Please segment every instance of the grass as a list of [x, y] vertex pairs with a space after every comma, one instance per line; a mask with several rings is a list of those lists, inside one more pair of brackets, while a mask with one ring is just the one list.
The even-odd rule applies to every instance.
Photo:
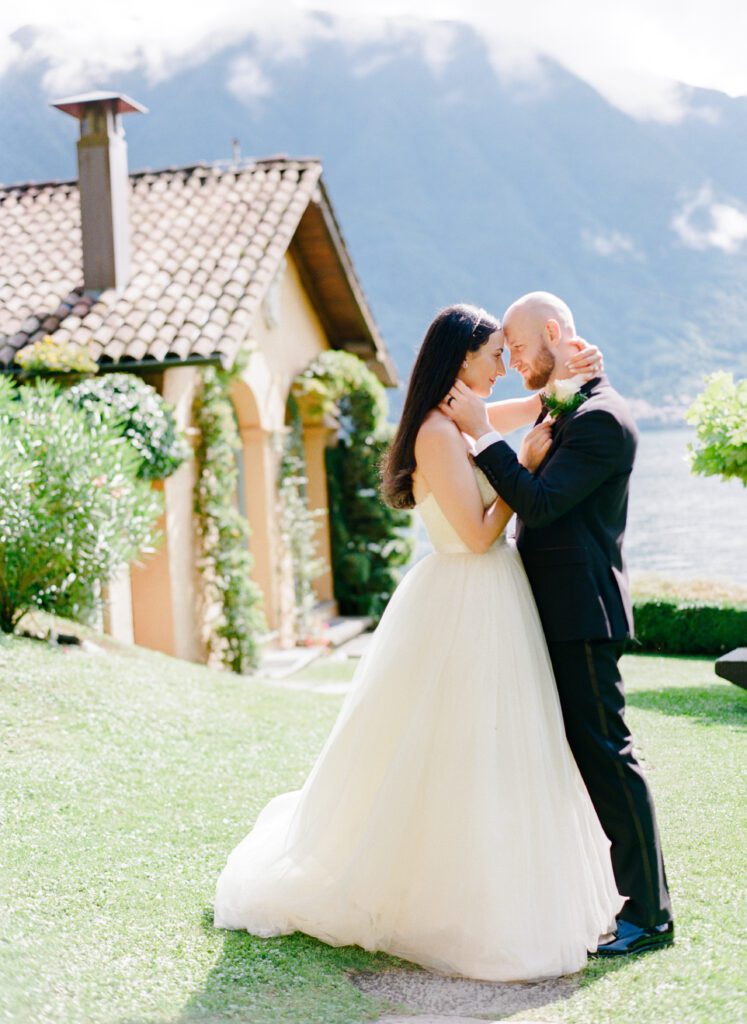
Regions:
[[[299, 786], [334, 720], [341, 698], [312, 690], [324, 679], [343, 680], [351, 671], [346, 663], [317, 663], [302, 674], [312, 689], [287, 691], [109, 642], [107, 652], [55, 649], [31, 640], [4, 638], [0, 643], [0, 799], [3, 811], [3, 846], [0, 858], [0, 1021], [22, 1024], [249, 1022], [256, 1024], [352, 1024], [377, 1017], [383, 1006], [351, 985], [347, 970], [384, 970], [398, 962], [353, 948], [333, 949], [301, 935], [271, 941], [214, 930], [210, 919], [214, 883], [225, 857], [272, 794]], [[747, 699], [737, 688], [717, 681], [710, 660], [630, 656], [626, 659], [631, 725], [642, 748], [657, 799], [678, 926], [678, 943], [672, 950], [622, 963], [590, 965], [571, 997], [522, 1014], [522, 1018], [583, 1024], [713, 1024], [738, 1021], [741, 1008], [740, 934], [746, 914], [741, 892], [745, 873], [740, 775], [745, 764], [740, 724]]]

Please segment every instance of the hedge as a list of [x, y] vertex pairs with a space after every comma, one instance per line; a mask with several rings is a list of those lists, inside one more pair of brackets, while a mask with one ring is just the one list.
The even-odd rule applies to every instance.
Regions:
[[647, 651], [668, 654], [719, 655], [739, 647], [747, 646], [747, 605], [733, 605], [648, 597], [640, 597], [634, 601], [635, 631], [637, 636], [630, 643], [630, 651]]

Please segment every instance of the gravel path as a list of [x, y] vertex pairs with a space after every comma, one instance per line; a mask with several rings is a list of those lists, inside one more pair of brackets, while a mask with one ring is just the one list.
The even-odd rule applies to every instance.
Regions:
[[[364, 992], [386, 1000], [408, 1013], [419, 1016], [383, 1016], [380, 1024], [471, 1024], [475, 1021], [500, 1020], [520, 1012], [537, 1009], [573, 995], [579, 984], [578, 978], [574, 976], [531, 983], [509, 983], [485, 982], [437, 975], [423, 971], [392, 970], [380, 972], [359, 972], [351, 974], [351, 981]], [[535, 1020], [531, 1024], [542, 1024]]]

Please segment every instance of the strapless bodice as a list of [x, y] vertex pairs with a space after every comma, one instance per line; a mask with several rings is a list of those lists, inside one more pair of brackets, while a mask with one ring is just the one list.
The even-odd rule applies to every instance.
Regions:
[[[448, 554], [471, 553], [469, 548], [446, 517], [438, 503], [433, 492], [429, 492], [423, 500], [415, 506], [423, 521], [430, 541], [435, 551]], [[481, 469], [472, 463], [481, 497], [485, 508], [492, 504], [498, 495]], [[505, 538], [503, 533], [495, 543], [503, 543]]]

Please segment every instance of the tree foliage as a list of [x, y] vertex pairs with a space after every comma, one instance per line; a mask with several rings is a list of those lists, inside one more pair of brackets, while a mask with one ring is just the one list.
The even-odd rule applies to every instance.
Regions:
[[725, 479], [736, 477], [747, 487], [747, 378], [735, 383], [733, 375], [721, 371], [707, 378], [705, 389], [688, 411], [688, 421], [696, 426], [697, 442], [690, 446], [693, 472], [704, 475], [718, 475]]

